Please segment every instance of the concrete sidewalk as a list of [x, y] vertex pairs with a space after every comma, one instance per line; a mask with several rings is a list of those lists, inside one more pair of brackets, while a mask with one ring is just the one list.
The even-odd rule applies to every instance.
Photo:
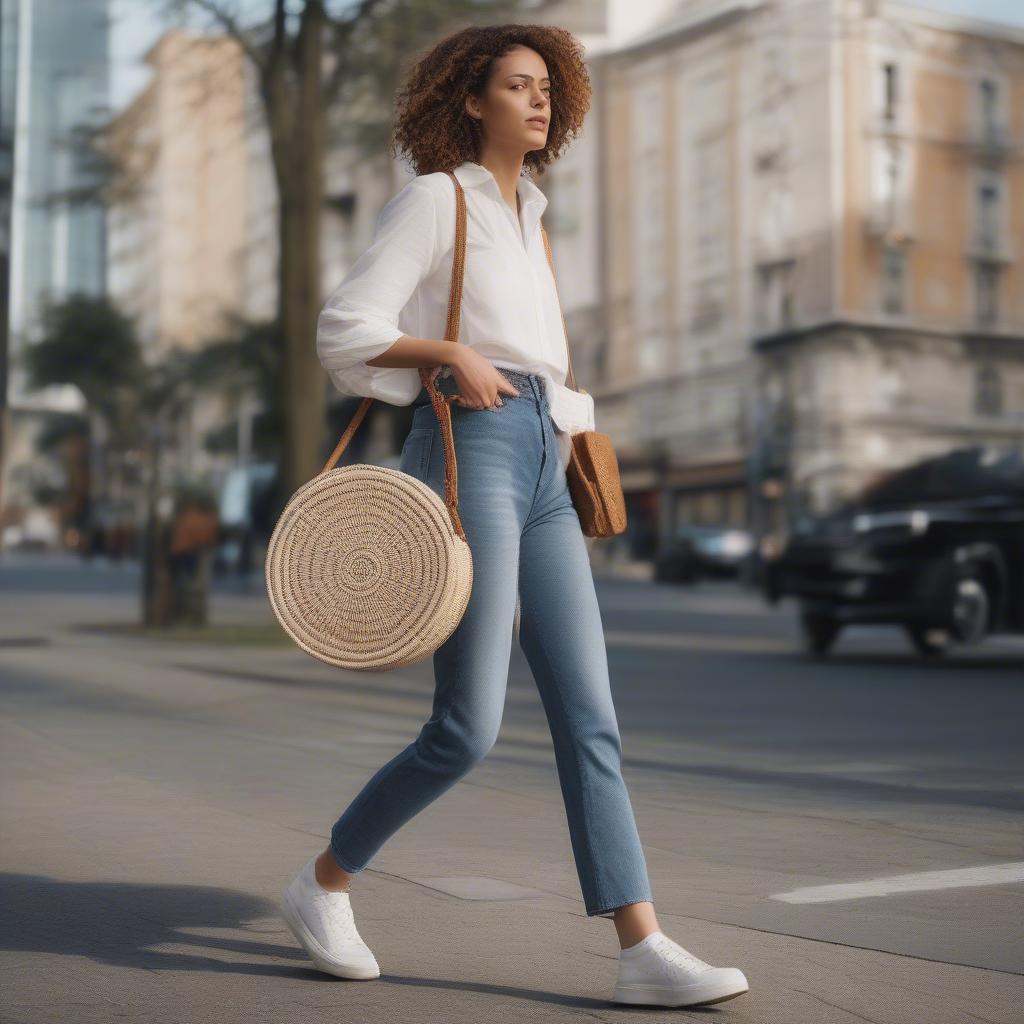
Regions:
[[[692, 1011], [618, 1008], [608, 1002], [615, 980], [617, 944], [611, 921], [584, 915], [546, 730], [517, 655], [501, 739], [489, 759], [393, 838], [356, 882], [352, 900], [359, 929], [381, 963], [383, 977], [367, 983], [335, 979], [314, 971], [276, 911], [279, 892], [306, 859], [326, 844], [330, 824], [373, 771], [415, 734], [431, 698], [425, 667], [372, 676], [337, 672], [292, 649], [216, 648], [104, 637], [75, 631], [74, 620], [133, 615], [132, 594], [121, 602], [44, 598], [6, 604], [8, 636], [46, 632], [46, 643], [0, 649], [4, 905], [4, 1022], [83, 1021], [266, 1022], [433, 1022], [704, 1019], [826, 1024], [859, 1020], [938, 1024], [979, 1019], [1010, 1023], [1024, 999], [1024, 982], [1016, 975], [726, 923], [732, 910], [759, 894], [792, 885], [782, 848], [752, 845], [749, 820], [729, 809], [736, 787], [682, 776], [668, 788], [655, 772], [627, 771], [646, 850], [662, 929], [709, 962], [743, 968], [752, 991], [727, 1003]], [[806, 826], [806, 804], [782, 802], [773, 807], [772, 834], [796, 838]], [[645, 756], [699, 758], [699, 748], [675, 749], [668, 739], [643, 748]], [[627, 753], [641, 749], [626, 735]]]
[[[360, 930], [382, 965], [382, 977], [370, 983], [332, 979], [313, 970], [276, 913], [277, 891], [327, 836], [312, 821], [311, 806], [332, 788], [321, 770], [305, 786], [292, 781], [263, 795], [269, 806], [261, 815], [245, 800], [238, 809], [204, 797], [201, 779], [189, 793], [158, 778], [122, 774], [6, 718], [1, 728], [4, 755], [5, 1020], [10, 1022], [131, 1021], [429, 1021], [631, 1019], [635, 1013], [654, 1019], [712, 1012], [733, 1020], [840, 1022], [854, 1018], [891, 1021], [964, 1021], [967, 1007], [1008, 1007], [1020, 993], [1019, 978], [735, 928], [661, 909], [662, 928], [715, 964], [742, 966], [752, 992], [711, 1010], [618, 1009], [606, 1002], [614, 980], [617, 946], [610, 921], [587, 918], [571, 893], [552, 805], [470, 783], [452, 791], [441, 814], [425, 813], [391, 855], [363, 873], [352, 896]], [[485, 887], [493, 879], [547, 892], [507, 899], [461, 898], [451, 893], [468, 878]], [[549, 822], [533, 843], [522, 842], [529, 821]], [[478, 837], [484, 821], [489, 842], [479, 852], [463, 845]], [[655, 857], [653, 868], [665, 887], [673, 873]], [[335, 781], [334, 790], [353, 789], [354, 777]], [[1011, 1021], [1009, 1013], [982, 1019]]]

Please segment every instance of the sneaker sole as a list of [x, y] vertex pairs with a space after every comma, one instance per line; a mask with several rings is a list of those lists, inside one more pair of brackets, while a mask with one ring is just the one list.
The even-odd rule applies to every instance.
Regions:
[[329, 954], [305, 925], [291, 899], [289, 892], [285, 890], [281, 903], [282, 916], [295, 937], [306, 951], [312, 961], [320, 970], [337, 977], [353, 980], [369, 980], [380, 977], [380, 966], [371, 966], [362, 961], [355, 963], [346, 963], [332, 959]]
[[674, 1007], [705, 1005], [721, 1002], [749, 992], [749, 987], [744, 976], [741, 983], [738, 978], [731, 982], [697, 983], [690, 986], [616, 985], [611, 1002], [633, 1005], [652, 1005]]

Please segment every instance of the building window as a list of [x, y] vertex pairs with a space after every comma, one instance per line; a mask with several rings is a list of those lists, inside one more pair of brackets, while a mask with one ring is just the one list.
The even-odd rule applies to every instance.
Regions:
[[910, 192], [909, 183], [911, 169], [909, 164], [910, 154], [894, 139], [881, 139], [872, 149], [872, 195], [870, 215], [870, 227], [873, 233], [896, 241], [911, 234], [908, 200]]
[[975, 399], [974, 406], [976, 414], [984, 416], [1000, 416], [1003, 412], [1003, 403], [1002, 380], [996, 367], [987, 364], [977, 368], [975, 375]]
[[887, 210], [891, 224], [896, 218], [896, 204], [899, 192], [900, 170], [900, 155], [896, 145], [886, 147], [886, 159], [884, 171], [884, 194]]
[[637, 83], [633, 93], [634, 121], [638, 127], [638, 145], [633, 167], [633, 219], [634, 223], [633, 260], [637, 283], [633, 313], [633, 331], [640, 340], [638, 356], [641, 369], [648, 373], [663, 365], [666, 357], [665, 346], [665, 218], [664, 114], [665, 96], [660, 81]]
[[766, 254], [778, 255], [786, 246], [792, 236], [795, 217], [791, 190], [782, 175], [774, 175], [766, 181], [764, 201], [761, 205], [758, 214], [758, 244]]
[[986, 261], [979, 261], [975, 268], [975, 293], [976, 315], [978, 322], [984, 324], [992, 324], [998, 319], [999, 313], [998, 303], [999, 267], [997, 263]]
[[883, 75], [883, 115], [886, 121], [895, 121], [898, 101], [898, 68], [894, 63], [888, 62], [883, 65], [882, 71]]
[[696, 332], [703, 332], [711, 330], [721, 323], [725, 312], [722, 300], [722, 283], [717, 279], [706, 279], [696, 283], [692, 293], [694, 298], [693, 309], [690, 320], [691, 329]]
[[877, 385], [877, 392], [882, 410], [888, 411], [900, 408], [907, 399], [907, 383], [905, 375], [899, 360], [895, 354], [887, 353], [883, 358]]
[[883, 261], [882, 302], [884, 311], [890, 313], [904, 313], [905, 277], [905, 268], [906, 256], [904, 251], [896, 246], [886, 245], [883, 250]]
[[980, 81], [980, 95], [983, 133], [986, 138], [993, 138], [998, 132], [998, 87], [996, 82], [987, 78]]
[[994, 252], [998, 249], [1000, 216], [1000, 196], [998, 182], [990, 177], [979, 184], [977, 191], [977, 213], [978, 243], [980, 248], [987, 252]]
[[762, 327], [767, 330], [785, 329], [793, 325], [795, 314], [793, 261], [781, 261], [763, 265], [758, 268], [760, 296], [760, 316]]
[[691, 329], [697, 332], [712, 330], [722, 324], [726, 311], [726, 288], [729, 238], [726, 182], [728, 178], [728, 153], [720, 139], [698, 141], [693, 157], [695, 181], [692, 223], [694, 275], [691, 284]]

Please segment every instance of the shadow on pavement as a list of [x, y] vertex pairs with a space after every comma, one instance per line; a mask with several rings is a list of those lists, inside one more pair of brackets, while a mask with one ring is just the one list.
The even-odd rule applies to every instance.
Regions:
[[[308, 962], [304, 951], [292, 944], [195, 934], [181, 929], [246, 929], [249, 923], [277, 914], [277, 907], [266, 899], [212, 887], [180, 885], [142, 885], [119, 882], [70, 882], [39, 875], [3, 873], [0, 877], [3, 922], [0, 926], [0, 943], [5, 951], [40, 952], [90, 958], [101, 963], [152, 970], [179, 969], [250, 974], [288, 974], [294, 969], [271, 964], [235, 963], [196, 953], [164, 952], [151, 948], [162, 944], [187, 945], [228, 952], [295, 959], [297, 968]], [[291, 938], [283, 921], [280, 931]]]
[[[198, 971], [261, 976], [296, 976], [326, 983], [347, 983], [318, 971], [292, 939], [274, 901], [220, 888], [182, 885], [142, 885], [112, 882], [67, 882], [40, 875], [5, 873], [0, 874], [3, 922], [0, 926], [0, 948], [7, 951], [87, 957], [99, 963], [149, 970]], [[584, 1008], [597, 1008], [613, 1006], [608, 999], [579, 997], [521, 987], [384, 973], [378, 983], [509, 996], [547, 1004]], [[162, 945], [183, 945], [244, 956], [286, 958], [292, 963], [233, 962], [201, 953], [165, 952], [152, 948]], [[287, 935], [286, 943], [194, 933], [193, 929], [246, 930], [256, 921], [252, 934], [270, 933], [269, 917], [280, 919], [280, 928], [273, 924], [273, 933]]]

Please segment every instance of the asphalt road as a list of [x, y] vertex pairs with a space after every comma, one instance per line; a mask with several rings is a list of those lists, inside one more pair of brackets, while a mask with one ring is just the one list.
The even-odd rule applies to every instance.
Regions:
[[[0, 648], [4, 1021], [475, 1021], [716, 1017], [752, 1021], [1024, 1021], [1024, 743], [1024, 642], [1008, 637], [925, 664], [895, 630], [850, 629], [823, 663], [800, 653], [792, 607], [771, 608], [727, 582], [689, 588], [604, 577], [598, 582], [626, 768], [663, 931], [711, 963], [742, 967], [752, 990], [738, 999], [700, 1010], [619, 1009], [609, 1002], [618, 949], [611, 921], [584, 915], [542, 706], [521, 651], [514, 648], [502, 735], [483, 763], [388, 842], [358, 881], [352, 900], [361, 932], [381, 961], [383, 976], [374, 982], [344, 982], [314, 972], [275, 910], [280, 889], [325, 841], [331, 824], [372, 772], [410, 740], [430, 710], [430, 661], [392, 672], [364, 674], [332, 670], [285, 643], [235, 645], [131, 638], [86, 627], [131, 623], [137, 616], [137, 567], [8, 554], [0, 559]], [[214, 622], [273, 622], [258, 579], [218, 583], [212, 604]]]

